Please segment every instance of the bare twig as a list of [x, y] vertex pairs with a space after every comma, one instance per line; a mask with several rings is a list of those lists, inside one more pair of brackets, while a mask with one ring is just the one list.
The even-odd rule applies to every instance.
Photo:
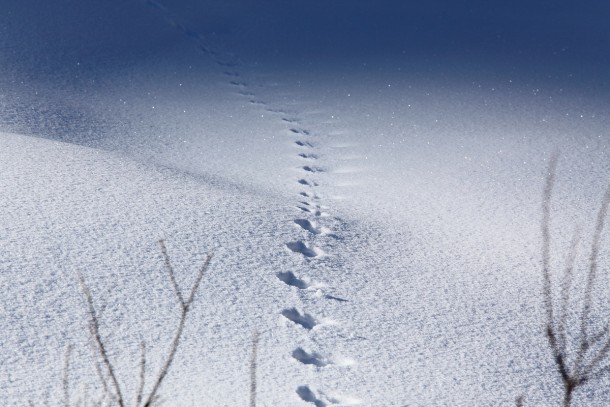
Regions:
[[257, 385], [257, 358], [260, 335], [258, 331], [255, 331], [253, 336], [252, 345], [252, 351], [250, 367], [250, 380], [251, 378], [250, 387], [250, 407], [256, 407]]
[[137, 390], [136, 399], [136, 406], [140, 406], [141, 402], [142, 402], [143, 392], [145, 384], [146, 360], [146, 346], [145, 342], [141, 342], [141, 351], [140, 372], [139, 385]]
[[100, 365], [97, 354], [97, 346], [93, 343], [93, 339], [91, 339], [90, 344], [94, 359], [94, 364], [97, 376], [102, 384], [103, 388], [103, 394], [105, 398], [107, 396], [112, 399], [109, 389], [107, 381], [105, 376]]
[[603, 200], [598, 213], [595, 229], [591, 246], [591, 250], [589, 262], [589, 271], [585, 291], [584, 305], [581, 320], [581, 329], [582, 343], [588, 343], [589, 337], [588, 323], [592, 299], [591, 298], [594, 281], [598, 270], [598, 259], [601, 237], [605, 224], [605, 220], [608, 208], [608, 203], [610, 200], [610, 184], [605, 193]]
[[72, 345], [67, 345], [64, 358], [64, 371], [63, 380], [64, 404], [66, 407], [70, 407], [70, 389], [69, 384], [70, 362], [72, 350], [73, 349]]
[[111, 380], [116, 396], [118, 407], [124, 407], [124, 402], [120, 386], [113, 366], [109, 359], [108, 354], [100, 333], [99, 326], [99, 321], [95, 310], [91, 293], [88, 287], [85, 283], [83, 277], [79, 273], [79, 282], [87, 304], [90, 320], [89, 324], [92, 337], [100, 355], [103, 363]]
[[598, 368], [601, 363], [606, 357], [610, 351], [610, 337], [606, 337], [606, 342], [603, 347], [599, 350], [592, 360], [582, 370], [588, 375], [593, 370]]
[[172, 364], [179, 345], [180, 340], [182, 335], [186, 319], [195, 295], [198, 289], [211, 260], [212, 256], [208, 255], [205, 260], [196, 277], [187, 300], [185, 301], [181, 290], [176, 280], [174, 270], [172, 266], [163, 240], [159, 241], [164, 258], [166, 267], [176, 296], [181, 306], [180, 318], [178, 326], [170, 347], [169, 353], [165, 362], [161, 369], [150, 393], [143, 405], [145, 407], [150, 407], [156, 398], [158, 390], [166, 376], [168, 371]]
[[552, 297], [552, 290], [550, 274], [550, 216], [551, 198], [556, 176], [556, 171], [558, 159], [558, 154], [555, 152], [551, 158], [548, 171], [543, 195], [542, 210], [543, 215], [542, 226], [542, 249], [543, 271], [543, 294], [545, 309], [547, 316], [547, 329], [555, 337], [554, 321]]
[[561, 286], [561, 294], [560, 296], [561, 304], [559, 326], [559, 334], [561, 341], [560, 345], [564, 356], [568, 351], [568, 334], [567, 330], [568, 310], [568, 306], [570, 302], [571, 293], [573, 278], [574, 267], [578, 246], [580, 239], [580, 233], [579, 228], [575, 228], [568, 255], [566, 261], [566, 265]]
[[185, 303], [185, 302], [175, 276], [175, 272], [169, 258], [165, 244], [164, 240], [160, 240], [159, 242], [164, 259], [164, 262], [170, 278], [173, 288], [175, 294], [178, 298], [178, 299], [183, 308]]

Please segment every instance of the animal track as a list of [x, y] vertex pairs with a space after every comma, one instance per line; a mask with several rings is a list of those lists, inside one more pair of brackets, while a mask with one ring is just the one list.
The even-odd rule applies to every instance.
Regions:
[[294, 323], [299, 325], [308, 330], [310, 330], [317, 326], [319, 323], [314, 317], [309, 314], [305, 313], [301, 314], [295, 307], [290, 309], [286, 309], [282, 311], [282, 315]]
[[308, 353], [301, 348], [298, 348], [293, 351], [292, 356], [294, 358], [300, 362], [306, 365], [313, 365], [317, 367], [323, 367], [333, 363], [329, 362], [319, 354], [315, 352]]
[[309, 213], [313, 212], [308, 208], [300, 206], [297, 206], [297, 208], [304, 212]]
[[296, 141], [295, 144], [299, 145], [297, 146], [312, 148], [315, 146], [311, 143], [310, 142]]
[[345, 404], [338, 400], [333, 398], [329, 398], [322, 394], [318, 396], [307, 386], [299, 386], [296, 391], [297, 395], [305, 402], [313, 403], [317, 407], [326, 407], [332, 405]]
[[305, 171], [313, 173], [318, 173], [325, 172], [325, 170], [324, 169], [320, 167], [310, 166], [304, 166], [301, 168]]
[[303, 229], [315, 235], [318, 235], [323, 233], [324, 232], [323, 228], [321, 228], [317, 227], [316, 223], [310, 221], [306, 219], [297, 219], [293, 222]]
[[[233, 67], [239, 66], [240, 65], [236, 62], [228, 61], [216, 60], [216, 63], [221, 66], [226, 67], [232, 68]], [[217, 55], [217, 53], [213, 54], [216, 55]]]
[[[242, 64], [238, 57], [217, 47], [208, 38], [176, 20], [169, 9], [162, 4], [163, 0], [145, 0], [147, 4], [160, 11], [168, 22], [194, 43], [196, 49], [212, 59], [218, 66], [218, 71], [224, 75], [225, 79], [234, 91], [247, 98], [251, 105], [260, 106], [267, 112], [278, 114], [277, 118], [288, 124], [289, 131], [298, 138], [308, 139], [312, 132], [304, 128], [299, 119], [291, 112], [276, 108], [259, 99], [255, 93], [250, 92], [247, 78], [243, 78], [239, 68]], [[297, 395], [305, 402], [311, 403], [316, 407], [325, 407], [357, 404], [358, 400], [330, 397], [322, 392], [314, 392], [307, 384], [296, 388]], [[311, 290], [319, 298], [344, 302], [346, 300], [323, 293], [320, 288], [324, 285], [314, 285], [306, 279], [297, 277], [294, 272], [277, 272], [276, 277], [287, 285], [302, 290]], [[304, 365], [312, 365], [319, 368], [330, 365], [345, 365], [340, 359], [329, 359], [315, 352], [309, 352], [301, 347], [292, 351], [292, 357]], [[333, 324], [330, 320], [319, 320], [307, 313], [302, 313], [295, 308], [286, 308], [281, 313], [285, 318], [309, 331], [321, 324]], [[323, 250], [305, 241], [294, 241], [286, 244], [287, 249], [294, 253], [300, 254], [307, 258], [314, 258], [325, 255]], [[301, 202], [300, 209], [318, 217], [328, 215], [319, 211], [322, 207], [315, 203], [321, 200], [315, 193], [301, 192], [300, 195], [306, 197], [309, 202]], [[304, 148], [298, 155], [302, 160], [319, 160], [318, 151], [308, 150], [317, 148], [318, 143], [296, 139], [295, 144]], [[312, 235], [327, 235], [328, 230], [307, 219], [295, 219], [295, 224]], [[308, 174], [325, 172], [324, 168], [308, 165], [300, 167]], [[298, 179], [299, 184], [311, 187], [320, 186], [316, 181], [306, 179], [307, 175], [302, 173], [303, 178]], [[346, 359], [346, 364], [352, 362]], [[312, 203], [313, 198], [318, 201]], [[309, 163], [301, 161], [302, 164]]]
[[319, 209], [312, 209], [305, 207], [301, 206], [297, 206], [297, 208], [304, 212], [313, 214], [316, 217], [325, 217], [329, 216], [328, 214], [324, 212]]
[[299, 179], [298, 182], [303, 185], [312, 186], [319, 186], [319, 184], [317, 182], [313, 181], [309, 181], [305, 179]]
[[297, 134], [310, 135], [311, 133], [307, 130], [302, 129], [290, 128], [289, 130], [293, 133]]
[[305, 201], [301, 201], [300, 203], [306, 206], [314, 207], [318, 209], [325, 209], [326, 207], [321, 206], [323, 205], [315, 204]]
[[310, 283], [306, 281], [297, 277], [294, 273], [290, 272], [278, 272], [276, 275], [281, 281], [290, 286], [295, 287], [299, 289], [306, 289], [310, 287]]
[[267, 112], [281, 114], [285, 114], [287, 113], [283, 110], [274, 108], [269, 108], [265, 109]]
[[319, 248], [315, 246], [310, 246], [306, 243], [302, 241], [295, 241], [286, 244], [287, 248], [295, 253], [299, 253], [306, 257], [311, 258], [315, 258], [320, 256], [325, 253]]
[[320, 197], [316, 194], [311, 195], [311, 194], [308, 193], [303, 191], [304, 192], [300, 192], [300, 195], [306, 197], [314, 199], [320, 199]]

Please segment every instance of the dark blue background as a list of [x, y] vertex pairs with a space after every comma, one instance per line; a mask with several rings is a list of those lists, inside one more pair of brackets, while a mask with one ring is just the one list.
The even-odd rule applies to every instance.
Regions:
[[[393, 67], [405, 73], [410, 71], [448, 78], [455, 74], [492, 83], [511, 79], [530, 80], [538, 88], [581, 88], [583, 94], [607, 94], [610, 69], [610, 2], [601, 0], [565, 1], [532, 0], [506, 1], [313, 0], [309, 1], [285, 0], [162, 0], [168, 15], [204, 36], [225, 51], [233, 53], [270, 74], [279, 66], [322, 72], [327, 78], [347, 70], [376, 75]], [[168, 23], [167, 16], [143, 0], [3, 0], [0, 16], [0, 96], [5, 104], [0, 120], [0, 129], [50, 135], [66, 133], [61, 126], [76, 126], [79, 132], [90, 131], [100, 119], [80, 107], [79, 101], [66, 105], [66, 95], [95, 91], [91, 83], [113, 82], [120, 67], [133, 66], [148, 58], [162, 58], [188, 39]], [[67, 91], [62, 95], [44, 91], [45, 87]]]

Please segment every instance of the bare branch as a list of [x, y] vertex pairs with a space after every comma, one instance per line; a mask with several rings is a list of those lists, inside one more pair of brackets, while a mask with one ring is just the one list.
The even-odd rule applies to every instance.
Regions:
[[250, 407], [256, 407], [257, 383], [257, 361], [258, 347], [260, 336], [259, 332], [255, 331], [253, 336], [252, 345], [252, 353], [250, 367], [250, 377], [251, 381], [250, 386]]
[[610, 350], [610, 337], [606, 337], [606, 342], [589, 364], [582, 370], [582, 375], [586, 377], [595, 369], [599, 367], [598, 365], [607, 357]]
[[146, 359], [146, 345], [144, 341], [141, 344], [141, 353], [140, 370], [140, 374], [139, 385], [137, 390], [136, 399], [136, 406], [140, 406], [142, 399], [143, 395], [143, 391], [145, 384]]
[[556, 365], [564, 383], [570, 380], [571, 376], [566, 363], [565, 358], [559, 348], [555, 334], [553, 328], [548, 324], [546, 333], [553, 356]]
[[[553, 302], [553, 290], [551, 278], [551, 256], [550, 252], [551, 240], [550, 230], [551, 210], [551, 199], [556, 176], [558, 156], [555, 152], [550, 161], [543, 194], [542, 209], [542, 253], [543, 295], [546, 317], [546, 335], [558, 370], [562, 379], [564, 390], [563, 407], [570, 407], [574, 391], [592, 378], [600, 375], [610, 370], [610, 366], [600, 368], [610, 353], [610, 326], [591, 337], [592, 325], [590, 319], [593, 289], [598, 269], [598, 260], [602, 235], [610, 201], [610, 184], [606, 190], [598, 214], [592, 241], [588, 272], [586, 278], [582, 308], [577, 334], [579, 336], [572, 369], [570, 370], [567, 363], [569, 356], [568, 313], [571, 305], [575, 264], [580, 239], [578, 227], [574, 230], [560, 286], [559, 307], [556, 311]], [[602, 340], [604, 345], [598, 346]], [[558, 315], [559, 321], [555, 320]]]
[[157, 397], [157, 392], [166, 376], [172, 364], [179, 345], [180, 340], [183, 332], [186, 319], [190, 310], [190, 306], [199, 287], [203, 277], [209, 265], [212, 256], [208, 255], [202, 267], [201, 267], [191, 290], [188, 300], [185, 302], [176, 281], [173, 268], [169, 260], [165, 246], [164, 241], [160, 239], [160, 243], [169, 275], [177, 297], [180, 303], [181, 309], [181, 313], [178, 327], [171, 344], [169, 353], [165, 363], [162, 367], [150, 393], [147, 399], [144, 403], [144, 407], [150, 407]]
[[104, 344], [99, 331], [99, 321], [95, 310], [91, 293], [83, 278], [79, 273], [78, 275], [80, 286], [85, 298], [88, 308], [90, 320], [90, 329], [93, 338], [108, 374], [110, 377], [116, 394], [118, 407], [124, 407], [124, 402], [120, 386], [116, 376], [114, 368], [110, 361]]
[[588, 321], [591, 305], [591, 297], [593, 284], [597, 273], [598, 265], [598, 259], [601, 237], [605, 224], [605, 219], [607, 214], [608, 206], [610, 199], [610, 184], [606, 190], [598, 214], [594, 233], [591, 248], [589, 271], [585, 291], [585, 295], [583, 313], [581, 322], [582, 326], [581, 331], [586, 342], [588, 335], [588, 331], [586, 327]]
[[570, 301], [574, 270], [575, 259], [577, 254], [578, 245], [580, 240], [580, 232], [577, 226], [574, 231], [567, 259], [561, 286], [561, 292], [560, 296], [561, 304], [559, 324], [559, 332], [562, 350], [565, 355], [568, 349], [567, 327], [568, 311], [568, 306]]
[[183, 298], [182, 293], [175, 277], [175, 272], [169, 258], [165, 244], [164, 240], [162, 238], [159, 242], [164, 259], [165, 265], [167, 269], [174, 291], [174, 292], [183, 308], [185, 307], [185, 302]]
[[192, 302], [206, 271], [212, 258], [212, 253], [206, 257], [206, 259], [200, 269], [195, 281], [191, 289], [187, 302], [186, 301], [185, 306], [188, 310]]
[[148, 398], [144, 404], [145, 407], [150, 407], [153, 400], [172, 363], [176, 353], [182, 333], [184, 328], [187, 312], [183, 311], [182, 310], [178, 328], [175, 334], [171, 344], [169, 353], [167, 358], [159, 373], [158, 377], [154, 384], [153, 388]]
[[96, 351], [94, 347], [95, 346], [92, 342], [91, 344], [94, 355], [95, 361], [94, 359], [94, 364], [96, 371], [97, 375], [101, 382], [103, 387], [104, 397], [108, 395], [111, 399], [110, 393], [106, 379], [103, 373], [99, 362], [97, 359]]
[[576, 369], [580, 369], [583, 358], [584, 359], [586, 351], [590, 348], [589, 335], [589, 325], [588, 325], [592, 299], [592, 291], [598, 267], [597, 263], [599, 252], [601, 237], [605, 224], [605, 220], [608, 208], [608, 203], [610, 200], [610, 185], [607, 186], [598, 214], [591, 247], [591, 252], [589, 262], [589, 270], [584, 294], [583, 309], [581, 317], [580, 336], [581, 345], [576, 360], [577, 360]]
[[591, 337], [588, 343], [588, 349], [591, 349], [595, 347], [600, 342], [605, 339], [607, 340], [610, 339], [610, 331], [608, 326], [607, 325], [604, 329], [599, 332], [594, 336]]
[[543, 216], [541, 228], [542, 230], [542, 246], [543, 276], [543, 297], [545, 308], [547, 321], [547, 329], [552, 332], [552, 336], [555, 337], [554, 317], [553, 313], [552, 290], [550, 274], [550, 210], [552, 193], [555, 181], [558, 158], [558, 154], [554, 153], [551, 158], [545, 184], [543, 193], [542, 210]]
[[63, 383], [64, 399], [64, 403], [66, 407], [70, 407], [70, 391], [69, 382], [70, 364], [71, 354], [73, 349], [72, 345], [68, 345], [65, 352], [64, 361], [64, 370]]

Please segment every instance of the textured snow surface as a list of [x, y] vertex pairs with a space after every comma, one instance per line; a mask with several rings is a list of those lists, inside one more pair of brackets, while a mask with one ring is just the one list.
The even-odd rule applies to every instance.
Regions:
[[[140, 342], [147, 345], [147, 390], [163, 361], [178, 321], [179, 310], [158, 242], [164, 238], [180, 287], [189, 288], [207, 253], [214, 256], [191, 311], [175, 361], [159, 394], [171, 406], [241, 406], [249, 404], [252, 333], [259, 331], [257, 406], [512, 406], [521, 394], [528, 406], [559, 405], [562, 384], [544, 337], [540, 237], [542, 187], [551, 154], [561, 152], [552, 208], [552, 269], [560, 273], [575, 225], [583, 236], [576, 263], [585, 268], [596, 214], [608, 182], [610, 144], [607, 79], [598, 66], [561, 64], [532, 68], [530, 54], [522, 60], [487, 59], [473, 51], [468, 59], [441, 52], [423, 56], [415, 41], [395, 38], [374, 53], [362, 53], [350, 40], [352, 25], [370, 20], [366, 6], [319, 6], [323, 19], [302, 4], [294, 11], [276, 1], [263, 2], [263, 10], [247, 2], [70, 1], [10, 1], [0, 20], [0, 192], [0, 405], [61, 405], [67, 346], [73, 346], [69, 374], [72, 404], [101, 393], [78, 274], [92, 290], [103, 338], [131, 406], [138, 386]], [[592, 314], [595, 326], [608, 325], [608, 235], [604, 233]], [[607, 405], [610, 376], [602, 376], [577, 391], [574, 405]], [[335, 36], [326, 39], [324, 31], [343, 10], [346, 18]], [[377, 50], [375, 38], [358, 33], [353, 40]], [[389, 37], [399, 19], [385, 27], [373, 27], [378, 36]], [[597, 50], [592, 44], [576, 52], [585, 61]], [[469, 38], [455, 38], [460, 51]], [[338, 56], [333, 40], [345, 45]], [[329, 58], [311, 58], [315, 50]], [[432, 50], [444, 48], [430, 40]]]

